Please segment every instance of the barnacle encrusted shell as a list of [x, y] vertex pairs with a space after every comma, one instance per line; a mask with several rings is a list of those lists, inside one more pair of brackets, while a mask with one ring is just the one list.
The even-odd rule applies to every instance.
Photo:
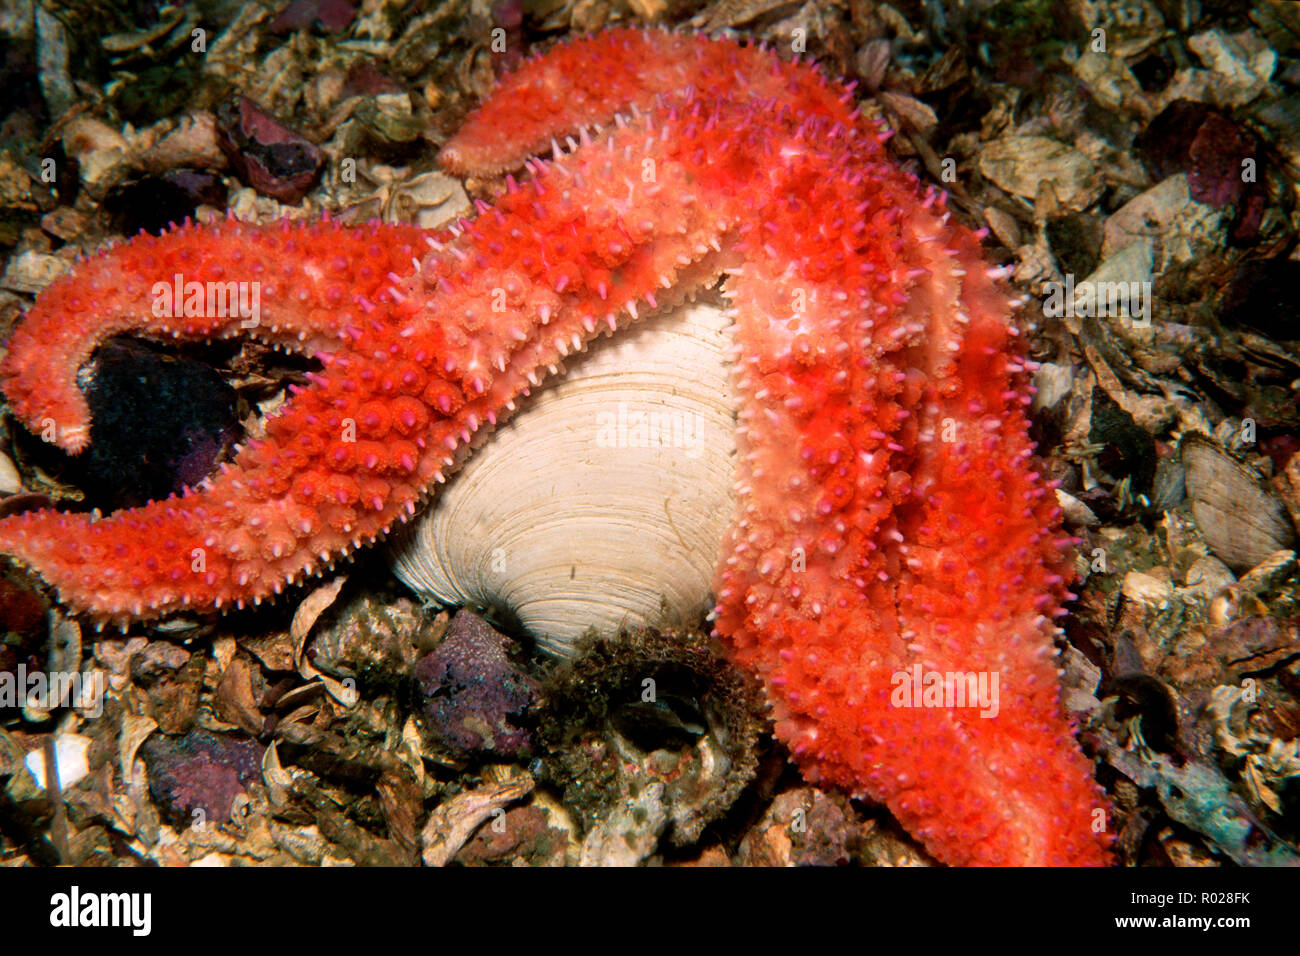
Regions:
[[548, 755], [543, 770], [545, 781], [563, 792], [564, 802], [583, 820], [586, 831], [582, 858], [589, 863], [637, 863], [655, 849], [664, 831], [676, 846], [693, 845], [707, 825], [725, 814], [754, 777], [758, 767], [759, 738], [768, 727], [762, 689], [717, 653], [717, 648], [703, 632], [633, 630], [613, 639], [602, 637], [579, 643], [576, 659], [552, 670], [541, 693], [543, 703], [537, 712], [539, 752]]
[[651, 316], [619, 337], [599, 340], [586, 354], [573, 358], [566, 378], [538, 392], [485, 442], [440, 492], [428, 511], [395, 541], [394, 573], [416, 591], [444, 603], [482, 608], [529, 631], [545, 650], [564, 656], [590, 627], [607, 634], [629, 627], [668, 627], [697, 620], [710, 606], [709, 590], [723, 535], [734, 516], [735, 401], [727, 360], [729, 315], [716, 305], [696, 303]]

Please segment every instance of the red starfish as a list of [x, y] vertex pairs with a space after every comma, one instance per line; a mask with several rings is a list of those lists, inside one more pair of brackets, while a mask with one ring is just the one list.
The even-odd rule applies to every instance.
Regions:
[[[680, 35], [620, 30], [563, 45], [511, 75], [442, 155], [453, 170], [506, 169], [576, 125], [615, 118], [617, 123], [553, 164], [533, 163], [534, 175], [454, 233], [432, 238], [404, 226], [348, 230], [329, 224], [258, 229], [232, 223], [134, 240], [84, 265], [43, 293], [15, 337], [3, 370], [13, 411], [35, 429], [51, 419], [60, 445], [74, 452], [86, 442], [87, 410], [75, 387], [75, 369], [106, 334], [130, 330], [203, 338], [242, 332], [239, 319], [146, 318], [155, 282], [260, 281], [265, 323], [250, 334], [307, 347], [326, 367], [203, 489], [100, 519], [43, 511], [0, 520], [0, 547], [37, 567], [71, 606], [112, 621], [260, 599], [385, 532], [455, 465], [471, 438], [592, 338], [726, 273], [737, 318], [741, 505], [717, 577], [716, 631], [769, 688], [778, 731], [808, 776], [882, 801], [946, 863], [1104, 863], [1110, 857], [1094, 823], [1107, 809], [1059, 706], [1050, 616], [1062, 613], [1068, 546], [1050, 490], [1035, 470], [1023, 409], [1031, 394], [1007, 295], [983, 260], [978, 239], [895, 165], [853, 107], [851, 90], [753, 47]], [[997, 697], [979, 707], [937, 706], [921, 689], [948, 672], [996, 680]], [[916, 676], [915, 699], [899, 696]]]

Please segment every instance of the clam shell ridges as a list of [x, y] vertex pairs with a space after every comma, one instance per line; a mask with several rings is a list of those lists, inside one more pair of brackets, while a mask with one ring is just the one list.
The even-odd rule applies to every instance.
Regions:
[[428, 511], [394, 540], [394, 573], [417, 592], [446, 604], [476, 606], [523, 625], [546, 651], [564, 656], [590, 627], [604, 634], [635, 626], [665, 627], [698, 620], [710, 607], [710, 585], [724, 533], [734, 514], [735, 401], [727, 360], [729, 314], [716, 306], [695, 303], [651, 317], [616, 338], [602, 340], [570, 367], [567, 377], [539, 391], [475, 453], [443, 489]]

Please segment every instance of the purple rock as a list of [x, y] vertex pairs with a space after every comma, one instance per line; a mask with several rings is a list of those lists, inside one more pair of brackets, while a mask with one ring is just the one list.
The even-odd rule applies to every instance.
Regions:
[[259, 192], [285, 203], [296, 204], [315, 183], [326, 161], [323, 152], [314, 144], [281, 124], [242, 95], [235, 95], [216, 108], [218, 144], [241, 179]]
[[354, 64], [349, 70], [344, 83], [343, 96], [359, 95], [372, 96], [388, 93], [400, 93], [402, 89], [400, 85], [384, 74], [367, 61], [361, 61]]
[[[1187, 171], [1191, 198], [1218, 208], [1235, 207], [1231, 229], [1231, 241], [1241, 246], [1257, 241], [1267, 201], [1263, 180], [1263, 157], [1258, 139], [1247, 128], [1202, 104], [1177, 99], [1151, 121], [1135, 141], [1156, 177], [1161, 179], [1182, 171]], [[1249, 181], [1245, 175], [1245, 160], [1252, 160], [1255, 167]]]
[[169, 817], [188, 823], [192, 820], [196, 809], [202, 811], [209, 822], [223, 823], [230, 820], [234, 798], [246, 792], [246, 785], [259, 779], [263, 749], [256, 741], [196, 729], [179, 738], [155, 733], [143, 744], [140, 751], [148, 769], [151, 795]]
[[279, 13], [270, 24], [270, 30], [275, 33], [286, 33], [305, 28], [316, 22], [327, 32], [338, 32], [343, 30], [351, 23], [356, 13], [356, 7], [347, 0], [295, 0]]
[[537, 684], [511, 661], [507, 653], [517, 646], [481, 618], [462, 610], [453, 620], [442, 644], [415, 664], [414, 673], [421, 695], [426, 730], [431, 737], [462, 758], [487, 753], [508, 758], [526, 753], [531, 745], [529, 733], [516, 720], [537, 698]]
[[1189, 149], [1190, 168], [1189, 173], [1190, 195], [1196, 200], [1220, 208], [1238, 201], [1245, 189], [1243, 178], [1243, 160], [1256, 158], [1258, 150], [1256, 140], [1241, 127], [1216, 113], [1210, 113], [1200, 127]]

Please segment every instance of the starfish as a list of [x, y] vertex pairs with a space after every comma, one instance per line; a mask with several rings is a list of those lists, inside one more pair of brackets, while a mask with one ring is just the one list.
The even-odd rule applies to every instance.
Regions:
[[[753, 45], [657, 31], [614, 30], [558, 46], [506, 78], [441, 153], [449, 170], [488, 176], [526, 163], [532, 175], [522, 182], [507, 174], [501, 196], [474, 219], [435, 236], [404, 226], [313, 224], [184, 226], [157, 238], [141, 236], [84, 263], [42, 293], [13, 338], [2, 371], [13, 414], [75, 454], [88, 440], [88, 413], [75, 374], [104, 336], [124, 332], [202, 339], [243, 334], [314, 354], [323, 367], [216, 476], [182, 495], [103, 517], [43, 510], [0, 519], [0, 548], [35, 567], [71, 607], [109, 623], [260, 601], [384, 535], [457, 467], [477, 431], [494, 424], [587, 343], [724, 276], [735, 317], [739, 507], [716, 573], [714, 627], [735, 661], [763, 679], [779, 735], [807, 777], [882, 802], [941, 861], [956, 864], [1108, 863], [1104, 799], [1059, 704], [1054, 644], [1073, 544], [1034, 458], [1025, 411], [1033, 391], [1003, 272], [986, 265], [977, 234], [951, 219], [942, 196], [899, 168], [883, 148], [887, 135], [860, 117], [849, 86]], [[152, 308], [173, 277], [184, 283], [259, 282], [263, 321]], [[965, 674], [995, 692], [976, 708], [932, 690], [966, 691]], [[569, 133], [578, 136], [550, 162], [527, 158]]]

